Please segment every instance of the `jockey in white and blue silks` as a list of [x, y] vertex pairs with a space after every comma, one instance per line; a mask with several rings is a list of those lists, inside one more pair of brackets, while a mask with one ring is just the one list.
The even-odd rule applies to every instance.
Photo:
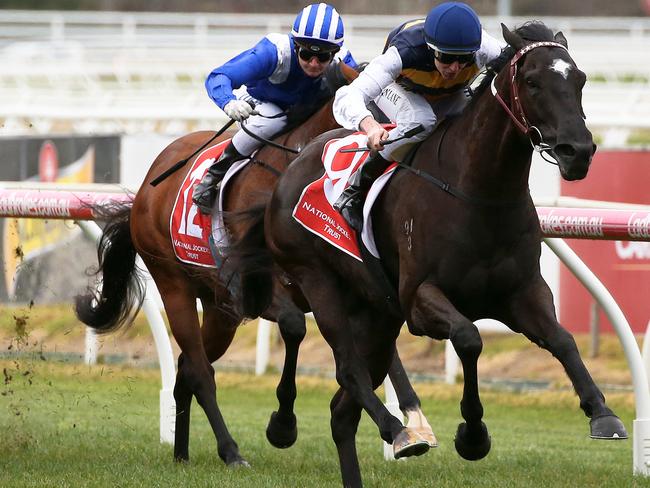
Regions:
[[[324, 3], [308, 5], [300, 12], [295, 20], [291, 34], [269, 34], [252, 48], [243, 52], [211, 72], [206, 79], [205, 86], [210, 97], [231, 119], [241, 122], [247, 119], [246, 126], [249, 131], [265, 139], [270, 139], [284, 129], [287, 124], [286, 110], [299, 105], [310, 105], [325, 85], [323, 74], [334, 58], [356, 68], [356, 63], [351, 54], [343, 45], [344, 31], [343, 22], [336, 9]], [[194, 189], [193, 201], [203, 213], [210, 214], [217, 194], [219, 184], [226, 172], [234, 162], [251, 154], [263, 144], [240, 129], [235, 135], [218, 161], [211, 166], [202, 180]]]
[[[360, 230], [362, 223], [363, 198], [375, 179], [394, 161], [402, 161], [411, 145], [428, 138], [439, 118], [462, 109], [466, 101], [464, 88], [485, 64], [499, 56], [505, 44], [483, 31], [476, 13], [466, 4], [459, 2], [445, 2], [432, 9], [425, 19], [414, 20], [401, 25], [389, 34], [382, 54], [371, 61], [359, 77], [349, 85], [341, 87], [336, 93], [333, 110], [336, 121], [347, 129], [366, 131], [371, 155], [351, 179], [348, 187], [334, 205], [353, 228]], [[387, 117], [397, 125], [393, 130], [387, 131], [374, 119], [367, 106], [373, 99]], [[411, 138], [404, 139], [384, 147], [381, 143], [387, 139], [396, 139], [421, 124], [425, 130]]]

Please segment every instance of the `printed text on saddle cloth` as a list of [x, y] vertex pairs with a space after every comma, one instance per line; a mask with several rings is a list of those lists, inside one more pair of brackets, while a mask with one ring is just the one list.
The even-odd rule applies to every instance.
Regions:
[[203, 176], [212, 163], [220, 156], [229, 140], [211, 147], [201, 152], [188, 172], [179, 190], [170, 219], [170, 233], [176, 257], [183, 262], [200, 266], [215, 267], [215, 262], [210, 250], [208, 240], [211, 230], [211, 216], [207, 216], [201, 213], [192, 201], [194, 186]]
[[[303, 192], [293, 212], [293, 217], [308, 230], [317, 235], [339, 249], [357, 259], [361, 260], [355, 232], [351, 229], [343, 218], [332, 206], [347, 186], [350, 177], [368, 157], [368, 151], [362, 152], [340, 153], [341, 149], [366, 147], [367, 135], [359, 133], [340, 139], [330, 140], [324, 147], [322, 158], [325, 169], [324, 175], [319, 179], [308, 185]], [[364, 227], [364, 242], [371, 252], [376, 255], [374, 242], [367, 242], [372, 239], [370, 225], [368, 225], [368, 238]], [[387, 171], [385, 180], [380, 182], [383, 176], [376, 181], [381, 185], [374, 193], [373, 198], [368, 197], [368, 212], [364, 211], [364, 215], [368, 215], [372, 202], [383, 185], [389, 178]], [[388, 171], [392, 173], [393, 165]]]

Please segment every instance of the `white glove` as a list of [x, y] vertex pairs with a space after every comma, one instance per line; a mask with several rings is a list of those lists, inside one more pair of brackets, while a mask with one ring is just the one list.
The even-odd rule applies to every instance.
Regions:
[[224, 107], [224, 112], [232, 119], [238, 122], [240, 122], [246, 119], [251, 115], [258, 115], [258, 113], [247, 101], [235, 99], [227, 103]]

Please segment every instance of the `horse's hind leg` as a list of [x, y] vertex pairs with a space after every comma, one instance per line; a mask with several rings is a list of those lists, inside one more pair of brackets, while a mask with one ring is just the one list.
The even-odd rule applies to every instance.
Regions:
[[622, 422], [606, 405], [605, 398], [592, 379], [581, 358], [572, 335], [558, 323], [555, 314], [551, 293], [545, 282], [541, 278], [520, 292], [511, 300], [504, 322], [514, 330], [521, 332], [534, 343], [550, 352], [560, 361], [573, 385], [580, 400], [580, 406], [590, 420], [591, 438], [620, 439], [627, 438], [628, 434]]
[[461, 413], [466, 422], [459, 425], [455, 441], [456, 451], [467, 460], [480, 460], [488, 454], [491, 444], [487, 429], [482, 420], [483, 408], [479, 397], [477, 363], [482, 347], [482, 340], [476, 326], [468, 319], [459, 313], [436, 286], [425, 282], [419, 286], [409, 313], [407, 323], [410, 331], [416, 335], [426, 335], [435, 339], [450, 339], [462, 363], [464, 375], [464, 385], [461, 403]]
[[183, 462], [189, 461], [189, 439], [190, 417], [190, 412], [192, 397], [192, 393], [183, 379], [185, 374], [181, 372], [185, 370], [183, 353], [181, 352], [178, 359], [178, 366], [175, 384], [173, 392], [176, 406], [174, 453], [174, 458], [176, 461]]
[[151, 259], [145, 254], [143, 258], [159, 290], [173, 335], [181, 347], [181, 353], [178, 358], [178, 365], [173, 393], [176, 407], [174, 450], [174, 460], [181, 462], [189, 462], [189, 446], [190, 414], [193, 392], [189, 379], [190, 360], [182, 345], [183, 338], [195, 330], [198, 335], [199, 327], [198, 316], [196, 312], [196, 299], [190, 292], [190, 287], [185, 278], [177, 273], [168, 270], [165, 266], [161, 266], [156, 259]]
[[294, 404], [297, 390], [295, 380], [299, 347], [306, 333], [306, 329], [304, 313], [289, 301], [283, 301], [277, 316], [277, 321], [281, 335], [285, 345], [285, 358], [281, 377], [276, 390], [279, 406], [277, 411], [272, 413], [266, 432], [267, 439], [275, 448], [287, 448], [293, 445], [297, 438], [297, 423], [294, 411]]
[[224, 354], [232, 342], [240, 320], [229, 312], [225, 310], [215, 303], [213, 292], [211, 289], [209, 294], [200, 296], [203, 308], [203, 325], [201, 329], [202, 341], [205, 352], [210, 381], [204, 381], [197, 385], [195, 393], [197, 400], [206, 413], [216, 439], [219, 457], [229, 466], [249, 466], [248, 462], [240, 455], [238, 446], [228, 430], [219, 408], [217, 400], [216, 384], [212, 364]]
[[[182, 352], [179, 358], [174, 394], [177, 412], [174, 452], [175, 459], [179, 461], [189, 461], [189, 441], [190, 407], [194, 395], [205, 412], [217, 439], [219, 454], [227, 465], [246, 464], [239, 454], [236, 444], [228, 432], [216, 402], [216, 387], [213, 368], [205, 350], [196, 307], [196, 296], [193, 283], [189, 281], [186, 274], [174, 263], [174, 269], [161, 265], [155, 259], [144, 259], [161, 295], [172, 333]], [[215, 321], [216, 314], [214, 307], [204, 305], [204, 323]], [[234, 333], [234, 324], [224, 330], [233, 330], [225, 337], [216, 341], [229, 345]], [[204, 334], [212, 328], [208, 327]]]
[[396, 349], [394, 357], [389, 370], [389, 377], [394, 388], [399, 401], [399, 407], [407, 419], [406, 426], [416, 431], [422, 438], [426, 440], [430, 447], [437, 447], [438, 443], [436, 438], [429, 423], [421, 410], [421, 403], [408, 378]]

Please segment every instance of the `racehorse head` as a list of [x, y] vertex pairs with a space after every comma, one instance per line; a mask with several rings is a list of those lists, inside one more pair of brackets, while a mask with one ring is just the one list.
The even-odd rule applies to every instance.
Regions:
[[562, 177], [567, 180], [579, 180], [586, 176], [593, 155], [596, 149], [591, 132], [587, 129], [582, 104], [582, 90], [587, 77], [576, 65], [567, 50], [567, 42], [561, 31], [555, 35], [540, 22], [530, 22], [512, 32], [502, 24], [503, 37], [516, 52], [510, 61], [510, 69], [502, 71], [501, 78], [508, 74], [508, 79], [499, 81], [504, 93], [510, 92], [510, 104], [499, 99], [519, 129], [528, 136], [535, 149], [548, 153], [557, 161]]

